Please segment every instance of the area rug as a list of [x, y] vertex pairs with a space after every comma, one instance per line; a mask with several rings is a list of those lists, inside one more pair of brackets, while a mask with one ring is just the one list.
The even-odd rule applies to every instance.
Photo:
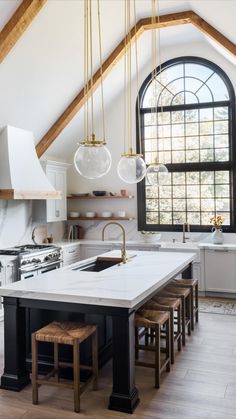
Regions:
[[199, 300], [199, 311], [203, 313], [221, 314], [228, 315], [236, 315], [236, 298], [235, 300], [229, 299], [213, 298], [207, 297], [200, 297]]

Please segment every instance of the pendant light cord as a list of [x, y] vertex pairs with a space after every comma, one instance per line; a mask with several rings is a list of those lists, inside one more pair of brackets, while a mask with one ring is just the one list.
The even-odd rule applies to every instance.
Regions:
[[137, 94], [137, 98], [138, 118], [138, 132], [139, 144], [138, 142], [139, 148], [139, 153], [141, 153], [142, 152], [141, 147], [141, 130], [140, 111], [140, 106], [139, 87], [139, 74], [138, 59], [138, 55], [137, 36], [137, 19], [136, 4], [136, 0], [134, 0], [133, 4], [134, 6], [134, 15], [135, 23], [134, 27], [135, 31], [135, 52], [136, 72], [136, 82]]
[[84, 0], [84, 99], [85, 97], [84, 106], [84, 136], [86, 142], [88, 139], [88, 0]]
[[90, 45], [90, 73], [91, 93], [91, 128], [92, 138], [93, 140], [94, 128], [94, 111], [93, 92], [93, 51], [92, 32], [92, 0], [89, 0], [89, 25]]
[[106, 141], [105, 124], [105, 114], [104, 97], [103, 80], [102, 55], [102, 42], [101, 27], [100, 8], [100, 0], [97, 0], [97, 4], [98, 22], [99, 42], [99, 47], [100, 63], [100, 67], [101, 87], [101, 91], [102, 111], [102, 125], [103, 135], [103, 139], [104, 143]]
[[127, 126], [127, 76], [126, 78], [127, 70], [127, 7], [126, 0], [124, 2], [124, 127], [123, 152], [125, 155], [126, 151], [126, 144]]

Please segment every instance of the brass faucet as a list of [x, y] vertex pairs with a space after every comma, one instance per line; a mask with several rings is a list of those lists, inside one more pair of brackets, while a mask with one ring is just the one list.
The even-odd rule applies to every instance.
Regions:
[[126, 235], [124, 227], [119, 223], [117, 222], [112, 222], [114, 221], [107, 223], [104, 227], [102, 231], [102, 241], [104, 241], [105, 231], [106, 227], [108, 227], [110, 225], [116, 225], [120, 227], [122, 231], [123, 239], [121, 253], [122, 262], [125, 263], [127, 263], [126, 248]]
[[185, 241], [190, 239], [190, 237], [186, 237], [186, 232], [189, 233], [190, 233], [190, 227], [189, 223], [183, 223], [183, 243], [185, 243], [187, 242]]

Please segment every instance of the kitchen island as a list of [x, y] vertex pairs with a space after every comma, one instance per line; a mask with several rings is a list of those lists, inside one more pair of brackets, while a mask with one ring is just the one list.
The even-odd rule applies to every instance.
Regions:
[[[83, 261], [61, 269], [27, 280], [20, 281], [5, 287], [0, 288], [0, 295], [4, 297], [5, 318], [4, 323], [5, 344], [4, 363], [4, 372], [1, 378], [1, 388], [19, 391], [30, 381], [29, 376], [30, 368], [26, 361], [26, 350], [30, 332], [28, 325], [28, 316], [31, 311], [45, 313], [44, 324], [49, 323], [48, 310], [52, 313], [75, 313], [93, 316], [100, 315], [111, 316], [112, 322], [113, 389], [109, 402], [109, 409], [132, 413], [139, 401], [138, 391], [135, 386], [134, 331], [134, 319], [135, 311], [173, 278], [181, 272], [191, 276], [191, 264], [197, 256], [193, 253], [147, 252], [131, 252], [127, 255], [131, 258], [127, 264], [117, 265], [100, 272], [88, 272], [79, 270], [89, 261]], [[109, 257], [120, 257], [120, 252], [114, 251], [103, 255]]]

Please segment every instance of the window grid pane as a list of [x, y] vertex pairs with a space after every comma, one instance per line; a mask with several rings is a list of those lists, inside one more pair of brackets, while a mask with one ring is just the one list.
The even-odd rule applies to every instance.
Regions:
[[230, 173], [227, 169], [226, 171], [180, 172], [169, 172], [165, 184], [158, 188], [146, 185], [146, 224], [181, 224], [184, 222], [190, 222], [191, 224], [206, 225], [210, 225], [210, 217], [221, 214], [225, 219], [224, 225], [230, 225], [230, 186], [229, 181], [230, 177]]

